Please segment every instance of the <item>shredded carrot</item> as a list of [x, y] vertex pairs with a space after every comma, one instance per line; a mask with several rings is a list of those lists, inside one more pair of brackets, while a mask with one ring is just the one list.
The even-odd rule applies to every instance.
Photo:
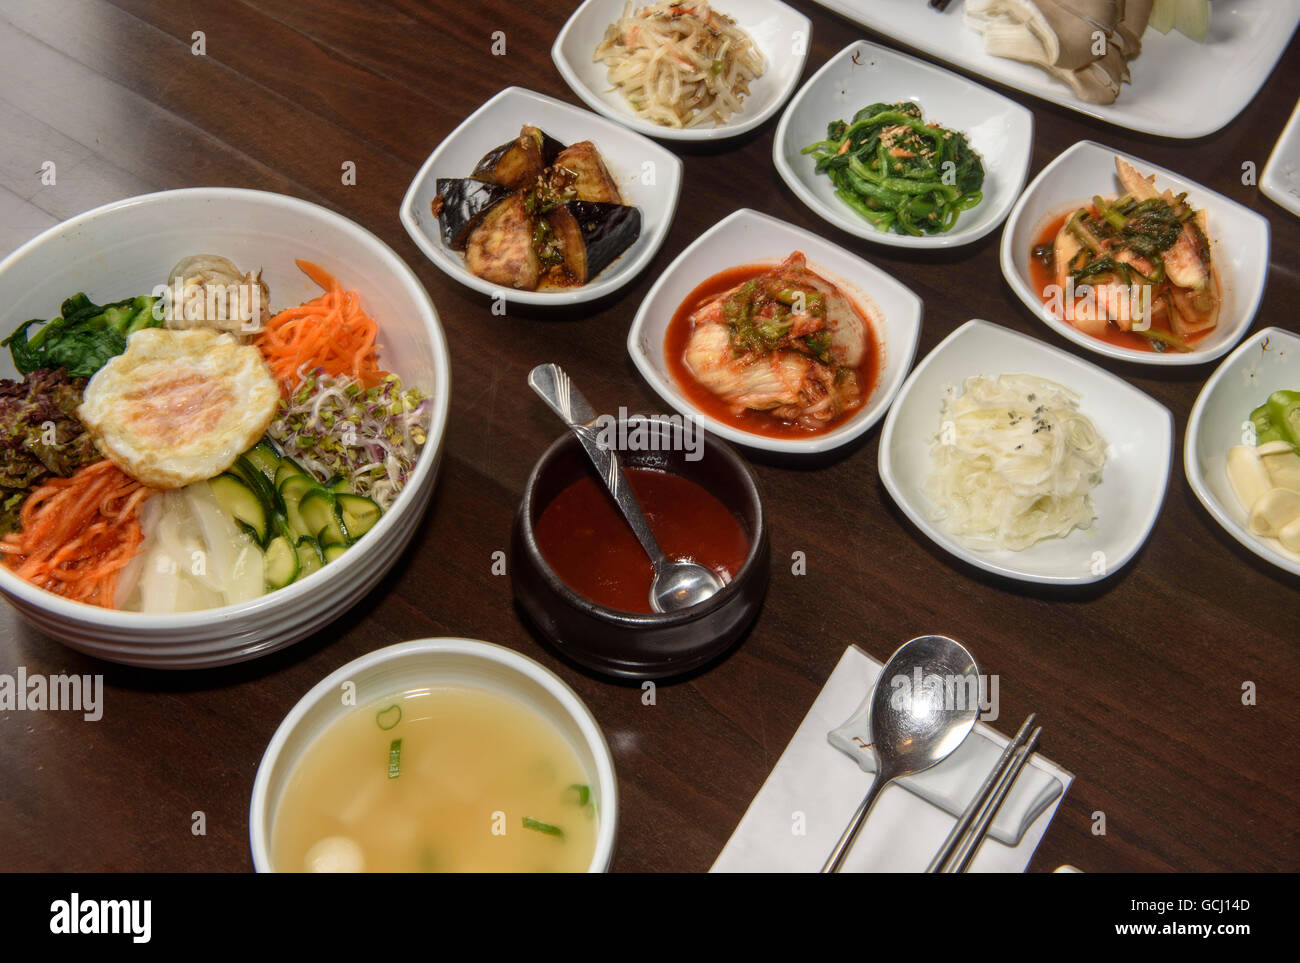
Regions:
[[323, 295], [297, 306], [283, 310], [270, 319], [255, 341], [286, 395], [291, 394], [307, 370], [323, 369], [327, 374], [352, 376], [368, 388], [379, 384], [388, 372], [379, 368], [377, 357], [380, 346], [375, 344], [379, 325], [362, 310], [358, 291], [345, 291], [331, 274], [312, 262], [300, 259], [295, 262], [302, 271], [325, 291]]
[[35, 585], [71, 599], [112, 609], [119, 573], [138, 552], [144, 537], [139, 518], [140, 505], [155, 492], [123, 473], [107, 459], [82, 468], [70, 478], [53, 478], [27, 496], [19, 515], [19, 528], [0, 539], [0, 556], [9, 568]]

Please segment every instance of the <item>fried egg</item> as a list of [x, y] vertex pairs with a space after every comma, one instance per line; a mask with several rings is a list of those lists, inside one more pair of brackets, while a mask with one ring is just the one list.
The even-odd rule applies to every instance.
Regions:
[[130, 336], [125, 353], [112, 359], [89, 380], [78, 414], [101, 453], [128, 475], [155, 489], [173, 489], [217, 476], [260, 439], [276, 413], [280, 396], [279, 387], [257, 348], [241, 344], [230, 335], [209, 329], [175, 330], [148, 327]]

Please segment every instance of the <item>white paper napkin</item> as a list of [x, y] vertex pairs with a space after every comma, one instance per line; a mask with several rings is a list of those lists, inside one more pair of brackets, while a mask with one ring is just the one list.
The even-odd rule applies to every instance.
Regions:
[[[827, 735], [850, 719], [874, 685], [882, 666], [859, 648], [850, 645], [713, 866], [714, 872], [818, 872], [869, 787], [872, 778], [830, 742]], [[878, 799], [843, 866], [843, 871], [923, 872], [1010, 739], [980, 722], [956, 754], [938, 767], [887, 787]], [[977, 872], [1023, 872], [1074, 776], [1036, 753], [1024, 768], [970, 870]]]

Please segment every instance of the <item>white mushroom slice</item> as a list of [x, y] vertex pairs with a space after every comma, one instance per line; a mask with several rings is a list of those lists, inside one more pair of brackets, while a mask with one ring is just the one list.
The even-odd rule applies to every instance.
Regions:
[[195, 284], [217, 283], [224, 284], [239, 283], [244, 274], [230, 259], [221, 256], [209, 254], [198, 254], [184, 257], [169, 271], [168, 284], [174, 283], [178, 279]]
[[1069, 71], [1081, 69], [1096, 59], [1094, 34], [1098, 31], [1106, 32], [1108, 41], [1111, 33], [1119, 25], [1118, 6], [1114, 0], [1035, 0], [1034, 5], [1056, 38], [1057, 55], [1051, 65]]
[[246, 335], [259, 329], [269, 317], [269, 289], [261, 279], [261, 271], [244, 273], [228, 258], [210, 254], [196, 254], [182, 259], [169, 271], [168, 288], [174, 297], [179, 289], [182, 303], [172, 305], [171, 315], [165, 323], [168, 328], [182, 330], [197, 327], [210, 327], [238, 335]]
[[1257, 501], [1268, 491], [1274, 487], [1258, 453], [1258, 449], [1252, 446], [1237, 446], [1229, 450], [1226, 463], [1228, 479], [1237, 498], [1245, 511], [1249, 513]]
[[1279, 537], [1281, 532], [1300, 518], [1300, 493], [1286, 489], [1274, 488], [1268, 491], [1252, 505], [1249, 520], [1249, 526], [1252, 533], [1269, 537]]
[[1123, 11], [1117, 30], [1122, 42], [1124, 56], [1128, 59], [1132, 59], [1141, 53], [1141, 38], [1148, 24], [1154, 0], [1125, 0]]
[[1130, 79], [1126, 61], [1138, 55], [1151, 7], [1150, 0], [1049, 0], [965, 0], [965, 24], [983, 35], [986, 53], [1038, 65], [1069, 85], [1081, 100], [1105, 105], [1117, 99], [1122, 83]]

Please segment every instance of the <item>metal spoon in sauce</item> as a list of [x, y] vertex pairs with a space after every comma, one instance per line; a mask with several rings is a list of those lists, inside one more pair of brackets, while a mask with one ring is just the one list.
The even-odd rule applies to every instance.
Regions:
[[[950, 756], [971, 732], [979, 710], [977, 695], [972, 699], [966, 681], [979, 673], [972, 655], [959, 643], [945, 636], [924, 636], [910, 640], [894, 652], [878, 676], [871, 703], [871, 745], [877, 763], [874, 781], [823, 867], [822, 873], [838, 872], [867, 815], [882, 789], [895, 779], [929, 769]], [[925, 680], [936, 675], [940, 683], [934, 686], [923, 682], [918, 692], [915, 679]], [[899, 678], [908, 680], [905, 687], [893, 681]], [[948, 694], [961, 694], [961, 698], [948, 699]]]
[[555, 364], [541, 364], [529, 372], [528, 383], [533, 389], [575, 434], [607, 487], [619, 509], [651, 561], [654, 573], [650, 591], [650, 603], [654, 612], [665, 613], [687, 608], [708, 599], [722, 588], [722, 581], [712, 570], [694, 563], [668, 559], [660, 548], [625, 475], [617, 452], [601, 444], [598, 435], [598, 416], [561, 367]]

